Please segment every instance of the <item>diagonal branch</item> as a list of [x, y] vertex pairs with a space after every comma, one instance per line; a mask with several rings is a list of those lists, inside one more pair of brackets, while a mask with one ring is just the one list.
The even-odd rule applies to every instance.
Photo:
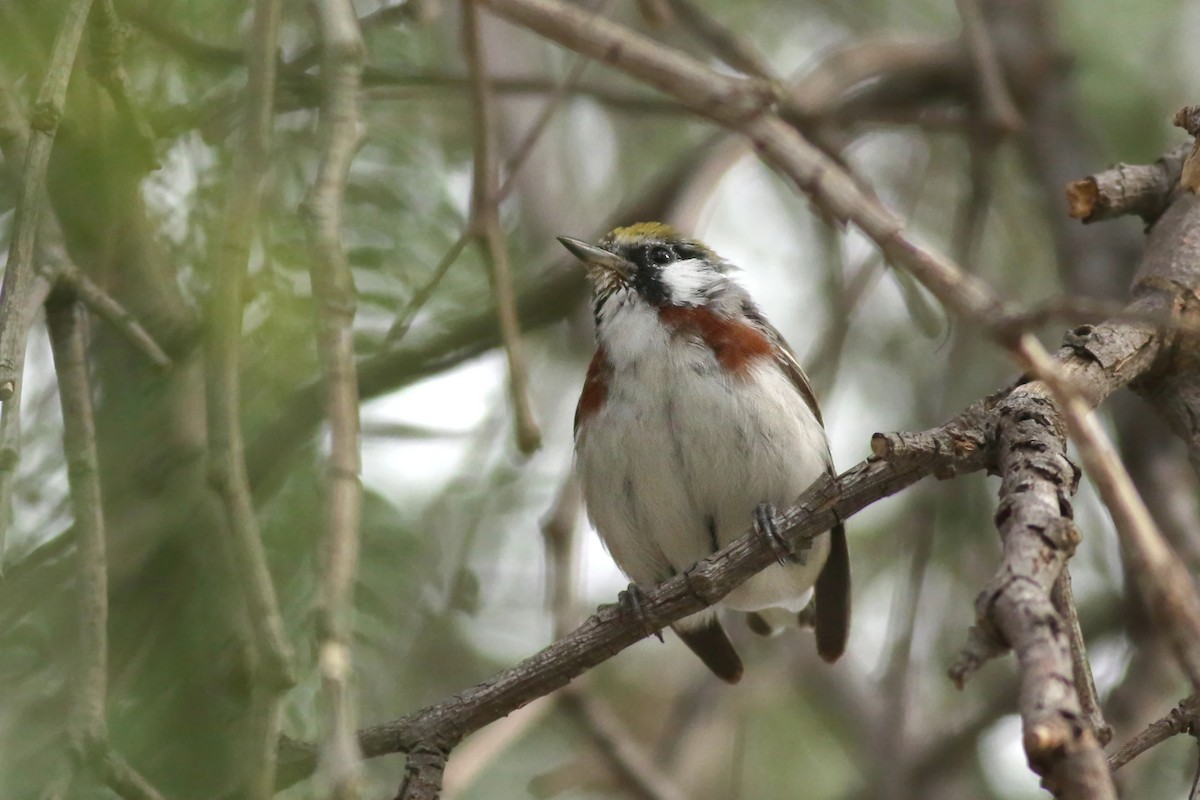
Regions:
[[1163, 717], [1155, 721], [1125, 744], [1108, 758], [1110, 769], [1115, 772], [1143, 753], [1171, 737], [1187, 732], [1195, 733], [1200, 727], [1200, 695], [1191, 695], [1183, 700]]
[[[367, 758], [398, 752], [409, 752], [419, 746], [446, 752], [468, 734], [561, 687], [580, 674], [675, 621], [715, 603], [776, 558], [773, 549], [751, 530], [737, 541], [678, 576], [646, 593], [638, 612], [620, 604], [602, 607], [578, 629], [531, 657], [472, 688], [398, 720], [359, 731], [360, 742]], [[807, 491], [792, 508], [780, 514], [777, 525], [790, 542], [800, 544], [880, 499], [896, 493], [935, 471], [955, 472], [983, 468], [984, 459], [973, 453], [965, 458], [953, 453], [925, 454], [900, 463], [888, 463], [872, 457], [833, 479], [824, 479]], [[288, 744], [286, 761], [281, 755], [280, 783], [285, 786], [308, 775], [315, 765], [312, 749]], [[982, 401], [971, 406], [947, 426], [972, 429], [982, 424], [991, 407]]]

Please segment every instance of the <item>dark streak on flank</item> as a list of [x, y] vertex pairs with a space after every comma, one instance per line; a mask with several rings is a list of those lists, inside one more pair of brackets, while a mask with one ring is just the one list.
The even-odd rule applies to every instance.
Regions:
[[715, 518], [713, 514], [709, 513], [705, 519], [710, 542], [711, 551], [715, 554], [720, 548], [718, 537]]

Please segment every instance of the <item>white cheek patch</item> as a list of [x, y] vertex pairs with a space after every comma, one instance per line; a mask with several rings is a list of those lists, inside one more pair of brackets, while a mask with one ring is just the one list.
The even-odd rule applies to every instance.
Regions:
[[678, 305], [701, 305], [708, 300], [708, 293], [714, 283], [716, 276], [711, 265], [700, 259], [689, 259], [670, 264], [661, 271], [660, 278], [670, 297], [672, 303]]

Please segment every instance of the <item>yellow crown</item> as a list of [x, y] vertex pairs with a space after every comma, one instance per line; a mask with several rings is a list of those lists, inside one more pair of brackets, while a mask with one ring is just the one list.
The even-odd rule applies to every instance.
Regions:
[[662, 241], [681, 240], [682, 236], [677, 230], [666, 224], [659, 222], [642, 222], [623, 227], [617, 227], [603, 237], [605, 241], [618, 246], [634, 244], [649, 240]]

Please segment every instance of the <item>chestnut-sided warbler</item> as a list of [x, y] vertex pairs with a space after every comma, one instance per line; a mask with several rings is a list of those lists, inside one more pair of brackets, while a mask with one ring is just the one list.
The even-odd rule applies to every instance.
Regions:
[[[735, 268], [704, 245], [660, 223], [641, 223], [613, 230], [594, 245], [565, 236], [558, 240], [585, 265], [593, 286], [597, 349], [588, 369], [575, 417], [575, 451], [589, 517], [615, 561], [637, 587], [648, 588], [677, 574], [741, 536], [752, 525], [779, 548], [781, 541], [771, 522], [774, 506], [787, 506], [833, 466], [819, 408], [809, 383], [788, 345], [730, 273]], [[749, 614], [751, 629], [767, 634], [783, 609], [794, 620], [814, 586], [813, 607], [818, 653], [831, 662], [844, 652], [850, 618], [850, 571], [845, 533], [840, 525], [814, 539], [806, 553], [786, 555], [725, 596], [720, 606]], [[742, 662], [713, 610], [709, 609], [676, 622], [673, 629], [716, 675], [732, 683], [742, 677]]]

